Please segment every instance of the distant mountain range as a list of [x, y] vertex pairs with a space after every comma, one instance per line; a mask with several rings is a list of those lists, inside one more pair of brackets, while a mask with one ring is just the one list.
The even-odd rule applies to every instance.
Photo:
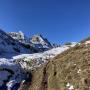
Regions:
[[32, 47], [36, 50], [40, 52], [41, 51], [45, 51], [50, 49], [53, 48], [52, 44], [45, 38], [41, 35], [37, 34], [32, 36], [33, 37], [29, 37], [25, 36], [23, 32], [19, 31], [20, 32], [9, 32], [8, 35], [10, 36], [14, 39], [24, 44], [30, 45]]
[[23, 43], [19, 42], [18, 41], [14, 39], [6, 33], [4, 31], [0, 30], [0, 53], [7, 53], [5, 52], [10, 53], [24, 53], [28, 52], [28, 53], [32, 51], [28, 49]]
[[0, 29], [0, 57], [7, 55], [8, 56], [6, 53], [9, 53], [10, 54], [9, 57], [13, 54], [17, 54], [15, 55], [19, 54], [24, 53], [22, 54], [27, 53], [33, 53], [42, 52], [50, 49], [53, 48], [52, 44], [45, 38], [41, 35], [37, 35], [39, 34], [32, 36], [34, 37], [29, 38], [24, 35], [25, 34], [20, 31], [18, 32], [11, 32], [7, 33]]

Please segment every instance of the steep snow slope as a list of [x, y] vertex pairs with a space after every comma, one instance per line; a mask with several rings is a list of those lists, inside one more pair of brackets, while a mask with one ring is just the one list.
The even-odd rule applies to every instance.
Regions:
[[14, 39], [19, 41], [20, 42], [25, 43], [29, 43], [29, 38], [25, 36], [25, 34], [21, 31], [17, 32], [9, 32], [8, 35], [9, 35]]
[[52, 47], [51, 43], [45, 38], [41, 35], [37, 34], [38, 35], [34, 35], [30, 38], [31, 37], [26, 37], [24, 33], [20, 31], [18, 32], [9, 32], [8, 35], [9, 35], [14, 39], [20, 42], [29, 44], [31, 46], [36, 49], [36, 50], [40, 52], [43, 51], [51, 49]]
[[51, 48], [52, 48], [52, 46], [50, 42], [45, 38], [41, 35], [38, 34], [33, 36], [32, 37], [30, 40], [31, 44], [32, 42], [33, 47], [34, 47], [38, 49], [43, 49], [47, 50]]
[[73, 47], [77, 44], [72, 44], [74, 45], [68, 45], [70, 46], [65, 45], [60, 47], [54, 48], [50, 50], [46, 51], [42, 53], [28, 54], [23, 54], [16, 56], [13, 57], [13, 59], [17, 62], [21, 64], [19, 65], [23, 66], [21, 67], [27, 70], [30, 70], [40, 66], [45, 63], [49, 61], [48, 60], [53, 58], [64, 51], [70, 48], [71, 47]]

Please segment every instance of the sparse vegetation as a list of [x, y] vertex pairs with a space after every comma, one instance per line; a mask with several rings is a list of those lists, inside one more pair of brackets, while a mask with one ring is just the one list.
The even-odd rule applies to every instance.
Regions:
[[[64, 52], [56, 57], [47, 64], [44, 66], [40, 68], [36, 71], [32, 73], [33, 76], [31, 84], [28, 88], [27, 90], [69, 90], [69, 88], [74, 88], [71, 90], [89, 90], [90, 86], [90, 54], [89, 56], [90, 52], [90, 45], [85, 46], [85, 45], [81, 44], [83, 45], [78, 45], [73, 48], [70, 49]], [[72, 86], [68, 86], [68, 82], [70, 85]]]

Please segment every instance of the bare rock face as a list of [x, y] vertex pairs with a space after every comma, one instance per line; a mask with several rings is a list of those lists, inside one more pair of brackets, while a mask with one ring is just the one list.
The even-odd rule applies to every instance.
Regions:
[[32, 81], [29, 83], [32, 83], [28, 86], [26, 87], [29, 87], [25, 89], [25, 88], [21, 90], [89, 90], [90, 88], [90, 44], [79, 44], [74, 47], [64, 52], [56, 57], [52, 60], [48, 62], [48, 63], [32, 73]]
[[40, 42], [40, 40], [38, 36], [33, 36], [32, 38], [32, 42]]
[[[52, 46], [50, 42], [45, 38], [41, 35], [38, 34], [33, 36], [32, 37], [30, 40], [30, 42], [38, 46], [38, 44], [40, 48], [52, 48]], [[41, 46], [43, 47], [40, 47]]]
[[53, 47], [49, 41], [41, 35], [37, 34], [33, 36], [30, 38], [26, 36], [25, 35], [22, 31], [18, 31], [20, 32], [9, 32], [8, 35], [11, 36], [11, 37], [19, 42], [24, 43], [22, 44], [27, 44], [34, 48], [36, 51], [40, 52], [48, 50], [52, 48], [53, 48]]

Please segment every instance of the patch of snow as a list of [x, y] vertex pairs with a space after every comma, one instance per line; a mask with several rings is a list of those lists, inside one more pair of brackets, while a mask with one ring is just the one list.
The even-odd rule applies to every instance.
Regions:
[[78, 64], [73, 64], [76, 66]]
[[[60, 47], [54, 48], [50, 50], [46, 51], [42, 53], [26, 54], [23, 54], [16, 56], [13, 57], [13, 59], [19, 61], [20, 65], [25, 69], [25, 68], [32, 69], [36, 67], [38, 67], [47, 62], [48, 62], [48, 60], [53, 58], [64, 51], [70, 48], [71, 47], [66, 46], [62, 46]], [[32, 63], [31, 68], [30, 65], [27, 64], [30, 64], [28, 62]], [[29, 66], [29, 67], [28, 68], [28, 66]]]
[[89, 40], [85, 42], [86, 46], [88, 44], [90, 44], [90, 40]]
[[67, 83], [66, 88], [67, 86], [68, 90], [74, 90], [74, 86], [69, 83]]
[[78, 75], [81, 71], [81, 69], [80, 69], [77, 71]]
[[74, 88], [72, 84], [68, 89], [69, 90], [74, 90]]
[[68, 84], [65, 86], [70, 87], [70, 83], [66, 83]]
[[12, 88], [15, 83], [16, 85], [16, 81], [14, 80], [12, 80], [7, 83], [8, 90], [12, 90], [10, 89]]

